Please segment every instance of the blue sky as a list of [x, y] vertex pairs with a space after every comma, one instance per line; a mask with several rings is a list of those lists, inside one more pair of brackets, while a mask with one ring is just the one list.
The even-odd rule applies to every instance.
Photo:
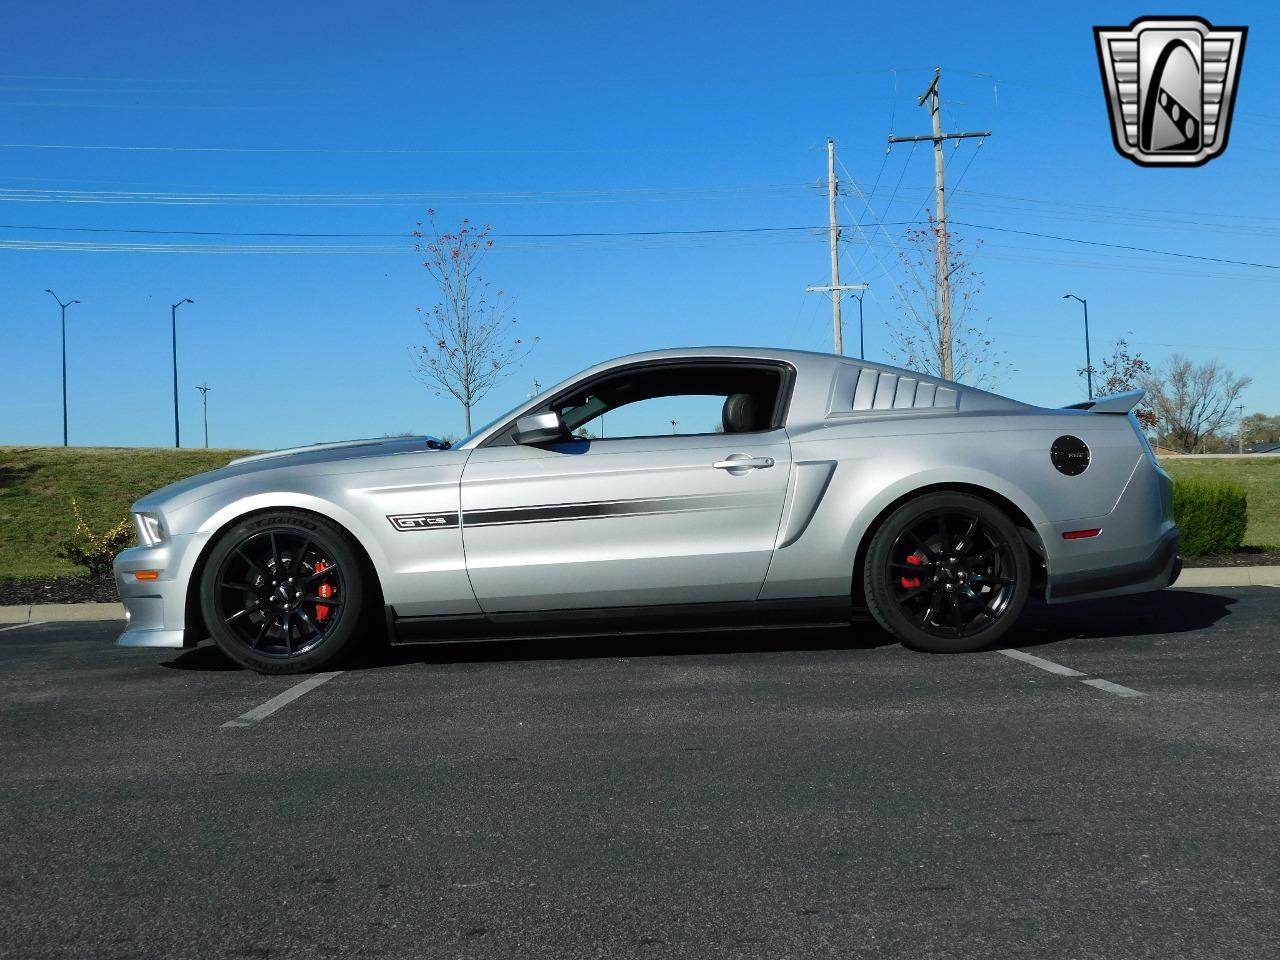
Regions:
[[[497, 240], [485, 273], [513, 298], [520, 331], [542, 339], [528, 361], [476, 409], [481, 423], [526, 396], [535, 377], [546, 386], [602, 358], [657, 347], [725, 342], [830, 349], [830, 304], [804, 287], [827, 281], [826, 238], [803, 232], [642, 238], [546, 239], [503, 235], [817, 226], [825, 223], [825, 138], [835, 137], [843, 164], [873, 200], [871, 214], [853, 197], [841, 219], [864, 218], [866, 236], [849, 230], [843, 256], [844, 282], [870, 281], [866, 305], [868, 356], [885, 359], [901, 275], [894, 249], [905, 226], [870, 227], [919, 218], [932, 193], [929, 148], [884, 150], [886, 135], [927, 133], [928, 115], [914, 100], [942, 65], [946, 129], [993, 129], [992, 138], [948, 149], [952, 218], [971, 224], [1280, 265], [1280, 112], [1269, 96], [1280, 84], [1272, 4], [1202, 4], [1191, 11], [1216, 23], [1251, 27], [1229, 149], [1198, 170], [1143, 170], [1112, 149], [1090, 28], [1169, 10], [1111, 4], [1018, 5], [642, 4], [143, 4], [11, 9], [0, 47], [0, 444], [61, 442], [59, 311], [44, 289], [83, 301], [69, 310], [69, 423], [72, 444], [161, 446], [173, 443], [168, 306], [181, 298], [179, 349], [184, 446], [201, 443], [198, 383], [209, 383], [211, 445], [267, 447], [397, 432], [461, 433], [461, 410], [414, 379], [407, 348], [422, 338], [414, 307], [431, 305], [434, 293], [405, 236], [430, 205], [444, 224], [466, 217], [492, 224]], [[1067, 291], [1089, 298], [1095, 355], [1122, 334], [1152, 362], [1178, 350], [1255, 378], [1245, 397], [1249, 411], [1280, 412], [1275, 303], [1280, 271], [1134, 253], [962, 226], [986, 285], [979, 304], [1010, 368], [1000, 392], [1052, 406], [1084, 397], [1079, 305], [1059, 298]], [[116, 232], [127, 230], [361, 235], [319, 239]], [[856, 343], [856, 304], [846, 309], [846, 343]], [[250, 252], [277, 243], [295, 252]]]

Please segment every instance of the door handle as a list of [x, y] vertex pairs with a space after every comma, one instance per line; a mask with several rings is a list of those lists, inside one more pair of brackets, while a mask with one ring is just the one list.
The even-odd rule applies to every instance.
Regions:
[[734, 454], [725, 460], [712, 463], [713, 468], [726, 470], [745, 469], [761, 469], [775, 466], [775, 460], [771, 457], [749, 457], [744, 454]]

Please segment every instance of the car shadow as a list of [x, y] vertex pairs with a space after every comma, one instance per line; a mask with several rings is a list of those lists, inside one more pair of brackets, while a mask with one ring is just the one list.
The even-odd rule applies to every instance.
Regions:
[[1043, 646], [1074, 639], [1105, 639], [1188, 633], [1207, 629], [1230, 614], [1236, 599], [1225, 595], [1186, 589], [1178, 589], [1089, 601], [1050, 605], [1037, 601], [1028, 607], [1019, 625], [1000, 641], [988, 648], [994, 650]]
[[[411, 664], [439, 664], [619, 658], [872, 649], [893, 645], [897, 642], [867, 617], [859, 616], [850, 627], [835, 627], [597, 636], [432, 643], [378, 648], [342, 666], [348, 670], [367, 670]], [[1073, 639], [1147, 636], [1192, 632], [1208, 628], [1230, 614], [1233, 597], [1184, 589], [1050, 606], [1036, 600], [1028, 607], [1021, 622], [1004, 640], [985, 649], [991, 650], [1045, 646]], [[161, 664], [168, 669], [199, 671], [232, 671], [242, 669], [224, 656], [212, 642], [207, 641]]]
[[183, 650], [175, 655], [172, 660], [165, 660], [159, 665], [167, 669], [203, 672], [238, 671], [244, 669], [222, 653], [220, 649], [210, 640], [205, 640], [195, 647]]
[[852, 630], [847, 626], [722, 631], [649, 634], [603, 635], [391, 646], [377, 658], [355, 665], [357, 669], [417, 663], [493, 662], [655, 657], [865, 649], [892, 645], [895, 641], [871, 622], [858, 621]]
[[[436, 664], [651, 657], [856, 649], [867, 649], [891, 645], [897, 642], [869, 620], [857, 620], [852, 631], [845, 626], [784, 629], [677, 633], [579, 636], [571, 637], [429, 643], [395, 646], [381, 645], [341, 665], [344, 670], [374, 669], [409, 664]], [[177, 670], [216, 671], [241, 669], [208, 640], [160, 664], [165, 668]]]

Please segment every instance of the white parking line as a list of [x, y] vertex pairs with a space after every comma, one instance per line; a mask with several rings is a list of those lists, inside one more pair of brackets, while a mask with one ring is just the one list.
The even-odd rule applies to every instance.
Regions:
[[39, 625], [46, 622], [44, 621], [31, 621], [33, 622], [22, 623], [4, 627], [0, 627], [0, 632], [19, 629], [25, 627]]
[[1091, 686], [1122, 697], [1133, 697], [1144, 696], [1140, 692], [1104, 679], [1096, 678], [1086, 679], [1081, 681], [1083, 684]]
[[1003, 649], [998, 652], [1011, 658], [1028, 664], [1050, 673], [1077, 679], [1083, 684], [1123, 697], [1142, 697], [1143, 693], [1107, 680], [1098, 678], [1089, 678], [1088, 674], [1024, 652], [1016, 649]]
[[1087, 674], [1036, 656], [1028, 654], [1020, 650], [1012, 649], [1004, 649], [997, 652], [1009, 657], [1029, 664], [1050, 673], [1070, 677], [1087, 677]]
[[286, 705], [344, 672], [336, 671], [314, 675], [299, 683], [240, 716], [223, 724], [221, 728], [232, 728], [252, 726]]

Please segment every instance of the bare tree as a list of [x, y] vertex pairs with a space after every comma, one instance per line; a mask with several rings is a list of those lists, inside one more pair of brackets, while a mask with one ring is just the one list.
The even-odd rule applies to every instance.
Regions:
[[527, 356], [538, 338], [529, 345], [514, 335], [514, 320], [507, 317], [507, 303], [501, 290], [491, 293], [489, 284], [478, 273], [480, 265], [493, 244], [490, 225], [476, 226], [465, 218], [456, 232], [443, 234], [437, 230], [433, 210], [428, 209], [427, 231], [420, 220], [412, 235], [420, 241], [415, 248], [424, 258], [423, 265], [437, 286], [441, 299], [428, 311], [417, 308], [429, 338], [426, 344], [411, 347], [418, 377], [441, 393], [448, 393], [463, 405], [466, 433], [472, 432], [471, 408]]
[[[1086, 379], [1090, 371], [1101, 382], [1097, 396], [1106, 396], [1125, 392], [1143, 386], [1144, 380], [1152, 374], [1152, 366], [1136, 350], [1131, 353], [1126, 337], [1119, 337], [1115, 343], [1111, 355], [1103, 359], [1100, 365], [1078, 368], [1078, 375]], [[1145, 430], [1154, 430], [1160, 420], [1150, 407], [1149, 397], [1133, 412]]]
[[[931, 214], [928, 227], [908, 230], [899, 256], [908, 276], [897, 300], [902, 322], [893, 331], [893, 358], [905, 367], [934, 376], [944, 376], [938, 269], [936, 253], [938, 226]], [[952, 292], [952, 379], [985, 388], [994, 387], [999, 381], [1007, 368], [989, 331], [989, 320], [976, 318], [974, 314], [977, 299], [984, 285], [961, 238], [948, 230], [948, 271]]]
[[1151, 409], [1157, 417], [1159, 426], [1158, 438], [1162, 444], [1185, 453], [1191, 453], [1208, 441], [1231, 419], [1232, 411], [1240, 394], [1252, 381], [1250, 377], [1238, 377], [1212, 360], [1198, 365], [1180, 354], [1173, 354], [1164, 367], [1142, 376], [1141, 384], [1147, 391]]

